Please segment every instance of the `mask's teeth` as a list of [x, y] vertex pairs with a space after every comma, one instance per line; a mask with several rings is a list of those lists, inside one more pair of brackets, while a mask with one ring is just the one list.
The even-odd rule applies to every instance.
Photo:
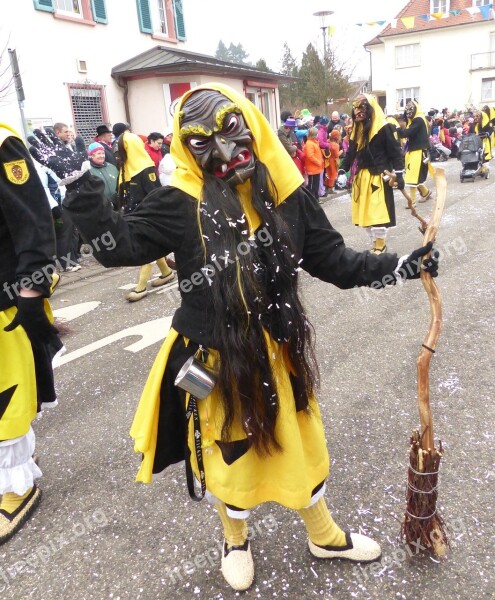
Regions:
[[227, 166], [224, 162], [221, 167], [221, 169], [222, 173], [226, 173], [227, 171]]
[[237, 157], [239, 161], [244, 161], [244, 156], [242, 153], [237, 156]]

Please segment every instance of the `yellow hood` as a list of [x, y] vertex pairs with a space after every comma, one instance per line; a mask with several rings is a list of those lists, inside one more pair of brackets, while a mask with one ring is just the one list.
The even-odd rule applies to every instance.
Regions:
[[411, 124], [413, 120], [418, 117], [422, 118], [427, 128], [427, 131], [429, 131], [429, 124], [418, 102], [414, 100], [412, 101], [416, 108], [416, 112], [413, 118], [413, 119], [407, 119], [407, 126], [409, 127]]
[[[123, 171], [124, 178], [124, 182], [127, 182], [146, 168], [154, 166], [154, 162], [145, 150], [144, 143], [139, 136], [133, 133], [126, 131], [123, 135], [124, 148], [127, 155]], [[119, 183], [121, 178], [119, 176]]]
[[[186, 145], [181, 142], [179, 137], [181, 109], [186, 99], [193, 93], [199, 90], [216, 90], [239, 106], [247, 126], [253, 135], [253, 149], [257, 158], [266, 165], [269, 171], [278, 195], [278, 202], [282, 202], [299, 187], [303, 184], [304, 180], [291, 158], [284, 148], [262, 113], [245, 97], [226, 85], [215, 83], [209, 83], [190, 90], [183, 95], [178, 104], [174, 116], [174, 133], [171, 145], [171, 154], [178, 168], [172, 173], [171, 184], [199, 200], [201, 196], [203, 184], [203, 174], [198, 164]], [[245, 184], [239, 187], [250, 187]]]
[[12, 128], [8, 125], [2, 122], [0, 122], [0, 146], [6, 138], [12, 136], [22, 139], [18, 133]]
[[[378, 103], [375, 96], [368, 94], [363, 94], [373, 109], [374, 113], [372, 119], [372, 124], [369, 135], [368, 143], [387, 123], [385, 116], [382, 109]], [[358, 150], [360, 150], [365, 146], [365, 142], [362, 138], [361, 132], [361, 128], [359, 128], [359, 132], [353, 127], [350, 138], [351, 140], [355, 140], [357, 143]]]

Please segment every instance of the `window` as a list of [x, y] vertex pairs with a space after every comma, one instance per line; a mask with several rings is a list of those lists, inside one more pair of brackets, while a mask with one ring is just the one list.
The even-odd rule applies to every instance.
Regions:
[[450, 1], [448, 0], [430, 0], [430, 12], [433, 13], [442, 13], [444, 14], [449, 12], [450, 8]]
[[153, 28], [154, 32], [163, 35], [168, 35], [168, 31], [166, 15], [166, 9], [164, 0], [152, 0], [151, 8], [152, 10], [152, 18]]
[[263, 84], [251, 81], [245, 81], [246, 86], [245, 97], [249, 100], [260, 110], [274, 128], [277, 124], [275, 114], [275, 96], [274, 89], [268, 84]]
[[84, 139], [87, 144], [93, 140], [96, 127], [99, 124], [108, 122], [104, 91], [104, 87], [99, 85], [75, 84], [68, 84], [75, 129]]
[[[144, 33], [164, 35], [170, 38], [182, 41], [186, 41], [183, 11], [182, 0], [136, 0], [140, 30]], [[172, 27], [175, 26], [175, 31]]]
[[420, 66], [420, 43], [415, 44], [401, 45], [395, 47], [395, 67], [400, 68], [416, 66]]
[[397, 109], [404, 109], [408, 101], [412, 100], [419, 101], [419, 87], [415, 87], [413, 88], [405, 88], [397, 90]]
[[474, 0], [474, 1], [473, 5], [477, 7], [484, 6], [488, 6], [486, 5], [492, 4], [492, 0]]
[[64, 14], [75, 17], [83, 18], [83, 15], [80, 0], [55, 0], [55, 8], [56, 12], [60, 14]]
[[495, 99], [495, 78], [488, 78], [486, 79], [482, 79], [481, 94], [481, 101], [490, 101]]
[[35, 9], [38, 10], [53, 13], [56, 18], [72, 20], [76, 19], [80, 19], [81, 23], [94, 26], [97, 23], [107, 23], [106, 0], [33, 0]]

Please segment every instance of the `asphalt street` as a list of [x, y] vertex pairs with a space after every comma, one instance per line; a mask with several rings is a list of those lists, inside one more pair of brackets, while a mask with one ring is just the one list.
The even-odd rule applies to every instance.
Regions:
[[[124, 295], [136, 280], [137, 268], [104, 269], [89, 256], [80, 272], [65, 274], [51, 301], [58, 317], [66, 319], [65, 360], [55, 371], [59, 405], [34, 423], [41, 466], [43, 501], [31, 521], [0, 550], [0, 597], [5, 600], [204, 599], [258, 598], [315, 599], [495, 599], [495, 444], [493, 375], [495, 368], [495, 258], [493, 226], [495, 219], [495, 179], [459, 182], [459, 162], [452, 160], [445, 164], [448, 181], [447, 203], [437, 242], [442, 257], [438, 284], [443, 297], [443, 329], [429, 373], [435, 440], [441, 439], [446, 453], [441, 464], [438, 508], [450, 529], [451, 548], [443, 561], [406, 549], [398, 537], [404, 513], [409, 435], [418, 425], [415, 361], [429, 323], [429, 305], [421, 282], [415, 281], [381, 291], [357, 290], [342, 291], [302, 273], [301, 289], [308, 314], [315, 328], [321, 376], [320, 402], [332, 464], [326, 495], [335, 520], [345, 528], [371, 535], [383, 546], [382, 565], [360, 567], [340, 561], [326, 562], [312, 558], [307, 548], [305, 530], [298, 514], [272, 503], [254, 509], [250, 521], [256, 576], [254, 585], [245, 593], [234, 593], [220, 575], [218, 543], [223, 539], [219, 521], [211, 505], [189, 501], [182, 464], [170, 468], [163, 479], [148, 486], [133, 482], [140, 462], [128, 433], [143, 385], [178, 302], [176, 283], [154, 292], [136, 304], [127, 303]], [[351, 224], [350, 194], [342, 193], [324, 200], [324, 211], [352, 248], [360, 251], [369, 247], [365, 232]], [[404, 255], [421, 245], [422, 239], [400, 193], [396, 191], [397, 225], [388, 238], [389, 251]], [[430, 216], [432, 201], [417, 206], [423, 215]]]

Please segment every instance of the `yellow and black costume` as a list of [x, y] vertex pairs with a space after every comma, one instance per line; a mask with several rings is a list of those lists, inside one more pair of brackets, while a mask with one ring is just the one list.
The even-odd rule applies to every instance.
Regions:
[[431, 197], [431, 192], [425, 184], [428, 175], [429, 153], [429, 127], [425, 116], [421, 110], [418, 101], [409, 101], [406, 106], [405, 118], [407, 119], [407, 128], [398, 128], [397, 132], [400, 138], [407, 138], [406, 144], [405, 165], [405, 183], [410, 189], [410, 195], [415, 205], [415, 199], [416, 189], [419, 189], [422, 200], [420, 201], [425, 201]]
[[[175, 112], [172, 154], [177, 166], [171, 185], [150, 193], [131, 215], [118, 215], [102, 199], [103, 182], [87, 173], [69, 186], [64, 204], [86, 239], [104, 231], [110, 232], [116, 242], [114, 250], [95, 253], [104, 266], [140, 265], [174, 251], [178, 271], [181, 305], [173, 316], [172, 327], [154, 363], [140, 401], [131, 430], [136, 449], [143, 457], [137, 481], [150, 482], [169, 465], [190, 458], [196, 477], [201, 481], [193, 432], [201, 431], [205, 482], [209, 497], [214, 497], [225, 531], [226, 545], [222, 565], [223, 574], [235, 589], [246, 589], [252, 581], [252, 562], [242, 520], [250, 509], [263, 502], [274, 501], [299, 511], [309, 531], [311, 552], [317, 556], [375, 560], [381, 553], [377, 544], [366, 538], [367, 554], [362, 555], [362, 543], [355, 534], [346, 534], [333, 523], [322, 497], [330, 466], [321, 416], [313, 393], [301, 404], [301, 380], [296, 375], [296, 360], [289, 354], [299, 334], [292, 322], [281, 320], [280, 295], [287, 286], [297, 295], [297, 272], [301, 267], [312, 275], [344, 289], [370, 285], [394, 273], [399, 261], [396, 255], [373, 256], [346, 248], [341, 235], [332, 227], [320, 205], [303, 186], [302, 177], [263, 116], [251, 102], [228, 87], [214, 83], [186, 92]], [[201, 347], [207, 355], [207, 365], [220, 369], [233, 361], [219, 351], [217, 330], [221, 318], [235, 329], [242, 318], [252, 328], [254, 319], [261, 322], [260, 351], [266, 354], [276, 409], [273, 435], [279, 447], [263, 453], [250, 441], [251, 422], [243, 420], [243, 390], [234, 391], [234, 415], [225, 436], [226, 400], [221, 394], [219, 384], [207, 398], [198, 402], [199, 428], [185, 418], [190, 396], [173, 384], [180, 369]], [[200, 152], [209, 144], [217, 144], [215, 168], [222, 174], [229, 173], [231, 164], [246, 163], [253, 154], [254, 174], [236, 185], [230, 196], [226, 188], [214, 197], [225, 206], [210, 214], [207, 185], [216, 183], [195, 158], [191, 148]], [[254, 205], [263, 165], [268, 169], [272, 182], [269, 209], [287, 235], [291, 266], [284, 284], [269, 268], [273, 255], [282, 252], [281, 242]], [[214, 297], [215, 277], [232, 277], [232, 287], [245, 289], [242, 268], [251, 269], [260, 295], [241, 293], [241, 305], [232, 310], [234, 294], [226, 300], [225, 314], [218, 314]], [[204, 219], [212, 221], [212, 232], [227, 239], [233, 229], [240, 235], [237, 255], [207, 255], [209, 242]], [[195, 100], [198, 114], [209, 101], [214, 109], [211, 129], [191, 118], [187, 127], [182, 123]], [[217, 158], [235, 145], [230, 135], [238, 128], [246, 148], [233, 157]], [[241, 582], [228, 563], [245, 557], [246, 574]], [[235, 356], [248, 371], [259, 358], [257, 348], [252, 355]], [[398, 145], [388, 125], [381, 133], [392, 144]]]
[[365, 99], [369, 107], [362, 108], [368, 112], [367, 119], [361, 123], [355, 121], [350, 137], [349, 149], [340, 168], [345, 171], [349, 170], [354, 161], [357, 160], [357, 171], [353, 181], [351, 193], [352, 201], [352, 220], [353, 224], [367, 229], [372, 239], [374, 251], [380, 252], [386, 249], [385, 242], [388, 228], [396, 226], [394, 191], [382, 176], [385, 170], [401, 173], [404, 171], [404, 161], [400, 146], [396, 136], [394, 126], [389, 123], [374, 96], [364, 93], [360, 98]]
[[493, 108], [486, 106], [476, 115], [475, 132], [482, 140], [483, 157], [482, 159], [483, 165], [483, 169], [486, 171], [489, 167], [488, 163], [493, 157], [493, 153], [492, 140], [494, 128], [491, 122], [495, 112]]
[[[0, 544], [8, 540], [22, 525], [39, 502], [41, 493], [33, 482], [42, 474], [32, 458], [36, 439], [30, 424], [43, 406], [56, 405], [51, 358], [61, 345], [49, 322], [53, 320], [47, 298], [51, 291], [55, 239], [52, 216], [44, 189], [28, 151], [16, 132], [4, 124], [0, 124], [0, 354], [2, 363], [0, 373], [0, 493], [2, 500], [0, 507]], [[21, 317], [21, 290], [35, 290], [37, 297], [26, 301], [39, 308], [40, 322], [32, 329], [27, 326], [29, 314], [24, 322]], [[50, 332], [50, 337], [40, 340], [31, 333], [37, 328]]]

